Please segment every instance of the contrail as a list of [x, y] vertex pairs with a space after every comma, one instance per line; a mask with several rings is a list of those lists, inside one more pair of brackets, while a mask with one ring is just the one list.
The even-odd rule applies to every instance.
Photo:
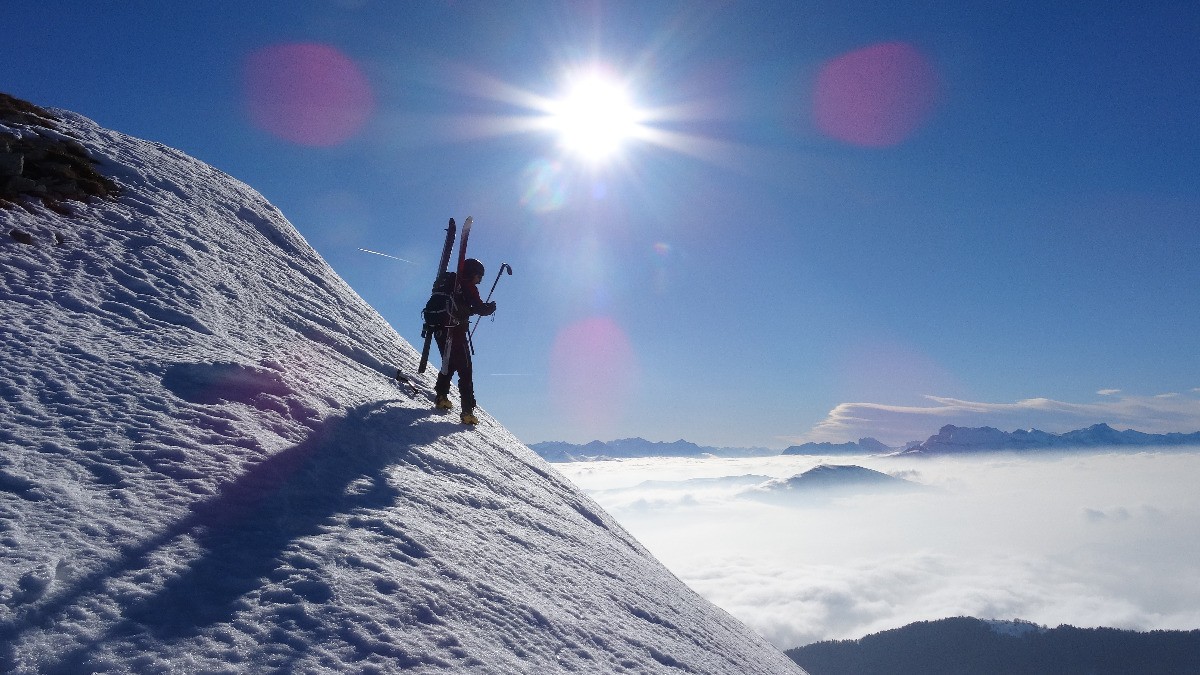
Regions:
[[416, 264], [415, 262], [405, 259], [394, 256], [376, 251], [363, 248], [359, 248], [358, 250], [368, 253], [377, 255], [412, 264]]

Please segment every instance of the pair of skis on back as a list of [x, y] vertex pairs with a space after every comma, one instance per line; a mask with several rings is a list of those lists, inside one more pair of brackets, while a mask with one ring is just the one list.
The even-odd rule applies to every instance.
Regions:
[[[459, 245], [459, 250], [455, 281], [451, 294], [452, 299], [457, 297], [461, 289], [466, 252], [469, 237], [473, 222], [473, 216], [468, 216], [464, 223]], [[433, 284], [433, 288], [435, 292], [441, 280], [446, 273], [454, 241], [456, 225], [452, 217], [449, 222], [438, 269]], [[424, 340], [421, 358], [418, 369], [418, 373], [423, 373], [427, 367], [433, 335], [433, 331], [427, 331]], [[447, 330], [446, 348], [444, 352], [440, 372], [446, 374], [449, 367], [449, 356], [453, 342], [453, 331]]]
[[[435, 293], [443, 277], [447, 271], [456, 233], [456, 224], [454, 219], [450, 217], [437, 272], [433, 284]], [[460, 291], [463, 269], [466, 258], [466, 249], [474, 217], [468, 216], [464, 223], [459, 245], [458, 262], [456, 268], [457, 272], [451, 298], [457, 297]], [[424, 373], [428, 364], [434, 331], [428, 329], [425, 333], [418, 373]], [[449, 356], [451, 352], [454, 331], [448, 329], [440, 372], [446, 372], [449, 367]], [[417, 386], [398, 368], [395, 379], [402, 385], [407, 385], [416, 396], [420, 393]]]

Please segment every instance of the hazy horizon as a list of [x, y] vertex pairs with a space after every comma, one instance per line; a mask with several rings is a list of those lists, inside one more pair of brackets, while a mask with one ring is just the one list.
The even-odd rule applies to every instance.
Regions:
[[[697, 441], [690, 438], [656, 439], [636, 435], [617, 438], [597, 438], [581, 442], [574, 442], [557, 439], [527, 443], [530, 447], [547, 443], [559, 443], [581, 447], [596, 442], [608, 444], [631, 440], [641, 440], [649, 443], [668, 445], [681, 442], [694, 444], [702, 448], [733, 450], [750, 450], [775, 449], [782, 451], [788, 448], [811, 443], [829, 443], [835, 445], [854, 443], [867, 439], [880, 440], [872, 436], [859, 436], [839, 439], [818, 441], [798, 441], [785, 447], [775, 446], [751, 446], [719, 445]], [[991, 427], [1007, 433], [1013, 433], [1017, 431], [1041, 431], [1055, 435], [1060, 435], [1067, 432], [1084, 430], [1094, 425], [1105, 424], [1118, 431], [1128, 430], [1155, 435], [1200, 433], [1200, 425], [1195, 429], [1187, 429], [1183, 428], [1150, 432], [1133, 425], [1100, 421], [1084, 426], [1064, 429], [1060, 431], [1049, 431], [1032, 426], [1005, 427], [983, 423], [975, 425], [959, 424], [949, 425], [967, 428]], [[944, 424], [928, 433], [901, 443], [883, 443], [889, 447], [898, 449], [906, 447], [909, 443], [925, 441], [936, 435], [947, 425]], [[898, 437], [894, 433], [884, 434], [888, 438]], [[1124, 450], [1136, 449], [1138, 446], [1125, 446]], [[1082, 448], [1083, 451], [1094, 452], [1095, 448]], [[1179, 449], [1174, 446], [1166, 446], [1170, 449]], [[1048, 450], [1037, 449], [1038, 453]]]

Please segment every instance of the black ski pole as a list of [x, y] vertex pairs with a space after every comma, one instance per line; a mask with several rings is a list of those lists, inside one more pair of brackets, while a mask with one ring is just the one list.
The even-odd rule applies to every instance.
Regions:
[[[502, 263], [485, 302], [489, 302], [501, 276], [506, 271], [508, 275], [512, 276], [512, 269], [510, 265], [506, 263]], [[482, 317], [478, 317], [474, 326], [471, 328], [470, 335], [473, 339], [473, 334], [478, 326]]]

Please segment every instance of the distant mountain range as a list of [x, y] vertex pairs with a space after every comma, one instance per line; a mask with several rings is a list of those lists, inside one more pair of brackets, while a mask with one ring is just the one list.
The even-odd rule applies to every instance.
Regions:
[[961, 427], [947, 425], [923, 442], [912, 441], [903, 447], [888, 446], [875, 438], [867, 437], [857, 441], [837, 444], [826, 442], [796, 445], [780, 451], [760, 447], [742, 448], [700, 446], [684, 440], [669, 443], [649, 441], [641, 438], [630, 438], [604, 442], [596, 440], [583, 445], [554, 441], [532, 444], [530, 448], [549, 462], [565, 462], [644, 457], [749, 457], [783, 455], [823, 456], [850, 455], [907, 455], [920, 456], [1010, 451], [1060, 450], [1117, 447], [1175, 447], [1200, 446], [1200, 432], [1153, 434], [1130, 430], [1118, 431], [1106, 424], [1100, 423], [1086, 428], [1058, 434], [1033, 429], [1007, 432], [990, 427]]
[[528, 446], [546, 460], [552, 462], [565, 462], [644, 457], [702, 457], [710, 455], [720, 457], [745, 457], [778, 455], [780, 451], [763, 448], [730, 448], [701, 446], [684, 440], [672, 442], [654, 442], [639, 438], [627, 438], [607, 442], [595, 441], [581, 445], [555, 441], [532, 444]]
[[991, 427], [969, 428], [946, 425], [939, 432], [922, 443], [909, 446], [897, 454], [904, 455], [938, 455], [983, 452], [1041, 450], [1112, 447], [1200, 446], [1200, 432], [1185, 434], [1180, 433], [1150, 434], [1132, 430], [1118, 431], [1106, 424], [1097, 424], [1084, 429], [1057, 434], [1036, 430], [1005, 432]]
[[1052, 629], [1021, 621], [987, 621], [966, 616], [918, 623], [852, 640], [820, 642], [786, 651], [787, 656], [814, 675], [1000, 675], [1046, 673], [1071, 673], [1105, 675], [1200, 673], [1200, 630], [1138, 632], [1108, 628], [1077, 628], [1066, 624]]
[[883, 454], [894, 452], [896, 448], [889, 447], [876, 439], [868, 437], [860, 439], [856, 442], [850, 442], [835, 444], [827, 442], [817, 443], [810, 442], [801, 445], [788, 447], [780, 454], [787, 455], [846, 455]]

